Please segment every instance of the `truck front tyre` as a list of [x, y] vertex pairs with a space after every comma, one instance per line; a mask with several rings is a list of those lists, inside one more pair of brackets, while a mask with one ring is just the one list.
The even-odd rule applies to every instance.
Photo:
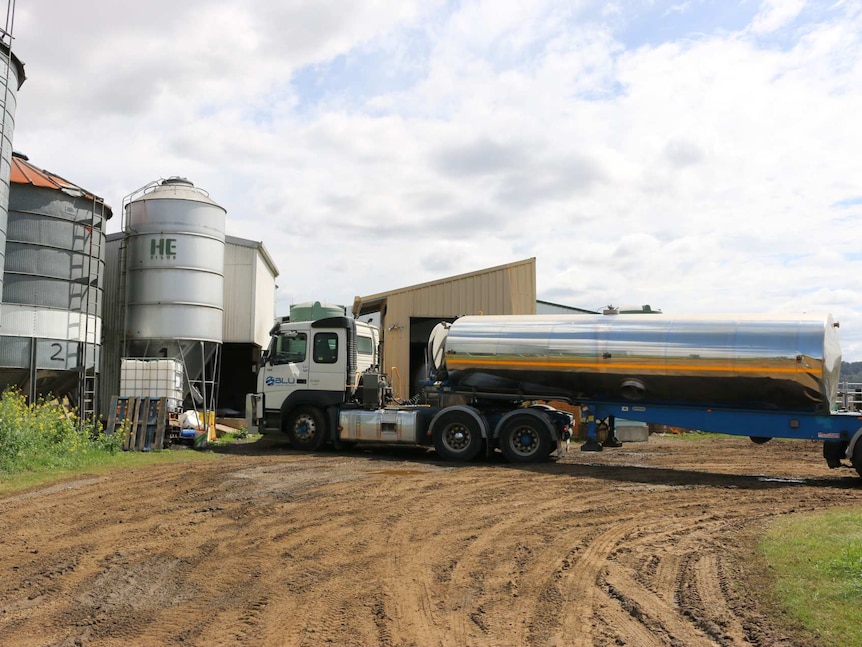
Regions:
[[306, 451], [317, 451], [323, 447], [327, 439], [325, 419], [321, 411], [312, 407], [298, 407], [288, 416], [285, 426], [285, 431], [291, 445], [294, 449]]
[[465, 411], [453, 411], [442, 413], [435, 423], [433, 433], [433, 444], [438, 455], [445, 460], [465, 462], [475, 459], [482, 449], [482, 438], [479, 422]]
[[513, 416], [506, 421], [499, 435], [499, 445], [502, 452], [509, 462], [522, 463], [534, 462], [546, 459], [552, 450], [552, 438], [547, 428], [540, 419], [533, 415], [524, 414]]

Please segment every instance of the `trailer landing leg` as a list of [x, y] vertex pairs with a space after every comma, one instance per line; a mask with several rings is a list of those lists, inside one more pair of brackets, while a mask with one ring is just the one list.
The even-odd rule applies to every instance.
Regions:
[[847, 442], [836, 442], [828, 441], [823, 443], [823, 455], [826, 460], [828, 467], [832, 469], [843, 467], [848, 467], [842, 461], [846, 453], [847, 446]]
[[588, 405], [581, 406], [581, 414], [586, 421], [587, 431], [587, 439], [585, 443], [581, 445], [580, 450], [584, 452], [599, 452], [603, 450], [602, 446], [598, 441], [597, 437], [598, 423], [595, 413], [594, 408]]
[[580, 450], [584, 452], [598, 452], [603, 451], [603, 445], [594, 438], [588, 439], [585, 443], [581, 445]]

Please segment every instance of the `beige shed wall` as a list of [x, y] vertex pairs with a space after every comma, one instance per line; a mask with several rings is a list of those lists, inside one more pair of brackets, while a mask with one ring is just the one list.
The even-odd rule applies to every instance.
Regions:
[[[354, 309], [355, 317], [380, 310], [381, 337], [384, 343], [383, 370], [389, 373], [399, 397], [408, 397], [410, 368], [410, 317], [438, 317], [442, 319], [471, 314], [535, 314], [536, 302], [536, 276], [535, 257], [522, 261], [447, 278], [437, 281], [364, 297], [357, 297]], [[385, 304], [385, 313], [380, 307]]]

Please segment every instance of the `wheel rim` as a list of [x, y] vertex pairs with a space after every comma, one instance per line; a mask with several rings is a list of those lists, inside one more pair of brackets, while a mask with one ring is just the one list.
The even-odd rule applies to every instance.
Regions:
[[528, 426], [518, 426], [511, 434], [509, 444], [512, 450], [519, 455], [528, 456], [535, 452], [540, 442], [539, 434], [532, 428]]
[[304, 414], [297, 418], [294, 428], [296, 438], [301, 441], [307, 441], [314, 437], [316, 429], [315, 421], [311, 416]]
[[471, 434], [469, 429], [464, 424], [456, 423], [446, 427], [442, 436], [442, 440], [445, 447], [452, 452], [461, 452], [465, 450], [470, 446], [471, 440]]

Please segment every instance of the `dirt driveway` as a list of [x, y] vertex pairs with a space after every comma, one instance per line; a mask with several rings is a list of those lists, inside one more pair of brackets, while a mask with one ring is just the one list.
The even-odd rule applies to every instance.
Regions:
[[501, 462], [458, 466], [437, 462], [433, 453], [410, 450], [308, 455], [290, 452], [268, 441], [235, 449], [215, 460], [158, 466], [80, 480], [0, 500], [0, 645], [389, 645], [393, 646], [482, 645], [800, 645], [813, 643], [772, 609], [763, 593], [764, 569], [752, 556], [753, 539], [775, 518], [788, 513], [862, 504], [862, 485], [854, 470], [828, 471], [816, 443], [775, 441], [761, 446], [744, 439], [687, 442], [653, 436], [650, 441], [587, 455], [573, 448], [561, 462], [518, 468]]

